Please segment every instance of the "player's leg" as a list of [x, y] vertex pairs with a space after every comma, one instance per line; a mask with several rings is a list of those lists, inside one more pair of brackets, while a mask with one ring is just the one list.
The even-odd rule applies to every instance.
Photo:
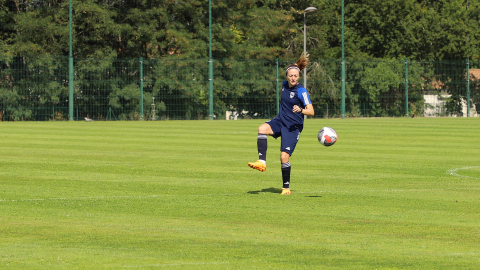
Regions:
[[258, 150], [259, 160], [266, 164], [266, 157], [268, 145], [267, 140], [267, 136], [273, 136], [273, 131], [270, 125], [266, 123], [263, 123], [258, 129], [257, 142], [257, 146]]
[[289, 159], [293, 152], [300, 137], [300, 130], [295, 129], [293, 130], [282, 130], [281, 153], [280, 159], [281, 159], [282, 180], [283, 182], [282, 191], [282, 195], [291, 195], [290, 185], [291, 165]]
[[281, 163], [282, 179], [283, 183], [281, 196], [282, 195], [290, 195], [291, 191], [289, 187], [290, 183], [291, 166], [289, 161], [290, 155], [289, 153], [281, 151]]
[[267, 140], [267, 136], [275, 136], [274, 130], [281, 130], [277, 126], [277, 122], [274, 118], [273, 120], [267, 122], [260, 125], [258, 129], [257, 140], [257, 147], [259, 159], [255, 162], [248, 162], [248, 166], [254, 169], [256, 169], [262, 172], [266, 171], [266, 157], [268, 145]]
[[266, 122], [259, 126], [258, 131], [259, 134], [264, 134], [269, 136], [273, 136], [274, 134], [273, 130], [271, 126], [268, 122]]

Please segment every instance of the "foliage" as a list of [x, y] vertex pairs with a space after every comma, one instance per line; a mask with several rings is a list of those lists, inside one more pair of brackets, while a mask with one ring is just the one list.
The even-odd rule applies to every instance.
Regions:
[[0, 110], [3, 114], [3, 120], [47, 120], [54, 117], [56, 107], [62, 115], [62, 110], [66, 105], [66, 96], [67, 92], [66, 75], [64, 72], [66, 65], [65, 58], [53, 57], [16, 57], [10, 58], [6, 57], [0, 61], [1, 70], [0, 71]]
[[[140, 113], [138, 92], [139, 78], [139, 58], [143, 57], [149, 66], [145, 68], [144, 116], [150, 119], [155, 112], [161, 119], [203, 119], [208, 117], [208, 81], [206, 73], [209, 41], [209, 0], [181, 1], [151, 0], [117, 1], [73, 0], [73, 54], [75, 61], [75, 104], [79, 105], [77, 115], [89, 115], [104, 119], [112, 116], [123, 119], [139, 119], [138, 115], [131, 115], [130, 110]], [[341, 54], [341, 6], [338, 0], [291, 1], [287, 0], [213, 0], [212, 5], [212, 53], [215, 63], [214, 111], [216, 115], [223, 115], [227, 110], [245, 111], [245, 117], [269, 117], [275, 114], [275, 94], [274, 61], [297, 58], [303, 50], [303, 37], [307, 34], [306, 46], [312, 60], [308, 89], [315, 100], [319, 116], [337, 116], [339, 111], [339, 61]], [[345, 2], [345, 54], [347, 61], [346, 99], [349, 115], [402, 115], [404, 108], [403, 62], [405, 58], [423, 62], [470, 59], [474, 61], [480, 58], [480, 1], [350, 0]], [[37, 113], [24, 97], [33, 96], [39, 91], [46, 91], [32, 100], [45, 107], [66, 105], [65, 57], [57, 65], [50, 60], [50, 68], [34, 76], [21, 77], [16, 70], [28, 63], [38, 69], [39, 58], [54, 59], [69, 55], [69, 0], [28, 1], [0, 0], [0, 52], [2, 67], [0, 82], [0, 99], [10, 119], [32, 120]], [[466, 97], [465, 85], [456, 83], [465, 79], [463, 64], [456, 68], [456, 74], [448, 74], [431, 64], [434, 70], [414, 66], [409, 85], [409, 103], [419, 114], [423, 108], [420, 90], [433, 91], [430, 83], [441, 81], [450, 114], [460, 115], [462, 104]], [[52, 118], [55, 113], [42, 109], [42, 120]], [[253, 109], [258, 98], [269, 104], [260, 109]], [[318, 11], [304, 16], [304, 9], [309, 6], [317, 7]], [[47, 78], [47, 72], [55, 72], [54, 79], [40, 82], [39, 77]], [[472, 87], [472, 102], [477, 104], [476, 88]], [[27, 78], [39, 85], [26, 87]], [[94, 106], [96, 113], [87, 110], [87, 106]], [[176, 70], [175, 76], [165, 73]], [[57, 111], [63, 115], [67, 112], [61, 109]], [[256, 60], [248, 63], [240, 59]], [[40, 56], [35, 61], [30, 55]], [[304, 18], [308, 25], [305, 33]]]
[[421, 60], [442, 60], [465, 59], [469, 57], [478, 58], [477, 38], [480, 33], [478, 28], [479, 1], [471, 1], [468, 10], [466, 6], [469, 1], [458, 0], [452, 1], [379, 0], [372, 1], [352, 0], [346, 7], [347, 40], [356, 41], [347, 43], [349, 55], [354, 57], [359, 51], [371, 57], [382, 58], [397, 58], [401, 56]]
[[170, 119], [183, 119], [187, 120], [194, 119], [208, 119], [208, 106], [207, 63], [206, 59], [200, 60], [179, 60], [175, 61], [171, 60], [154, 60], [146, 62], [148, 73], [144, 82], [145, 91], [152, 93], [148, 96], [151, 100], [153, 96], [156, 99], [148, 101], [155, 102], [156, 114], [159, 115], [161, 120]]
[[[480, 1], [449, 1], [381, 0], [368, 1], [351, 0], [345, 2], [345, 33], [346, 57], [355, 59], [376, 58], [396, 59], [404, 57], [421, 60], [446, 60], [472, 58], [479, 58], [478, 43], [480, 32]], [[208, 0], [182, 1], [148, 0], [120, 1], [73, 0], [73, 45], [75, 57], [82, 58], [92, 57], [147, 58], [171, 57], [178, 58], [202, 58], [208, 56], [209, 30]], [[318, 11], [307, 15], [308, 49], [313, 58], [330, 59], [340, 58], [341, 38], [341, 6], [338, 0], [295, 1], [277, 0], [214, 0], [212, 6], [213, 58], [260, 59], [272, 60], [278, 57], [297, 57], [303, 50], [303, 10], [308, 6], [318, 7]], [[8, 55], [68, 55], [69, 19], [69, 4], [68, 0], [24, 1], [0, 0], [0, 22], [1, 51]]]
[[330, 117], [335, 117], [339, 115], [337, 112], [339, 111], [341, 99], [341, 91], [339, 82], [340, 66], [337, 61], [316, 61], [311, 63], [308, 69], [308, 81], [307, 88], [315, 110], [315, 114], [321, 117], [329, 118]]
[[[143, 115], [143, 120], [188, 119], [208, 119], [210, 96], [208, 86], [208, 59], [185, 60], [151, 59], [76, 59], [74, 79], [74, 119], [88, 117], [99, 120], [141, 120]], [[348, 117], [386, 116], [405, 116], [405, 94], [408, 90], [409, 115], [422, 115], [426, 105], [423, 94], [433, 94], [446, 99], [446, 115], [461, 115], [466, 94], [466, 63], [462, 61], [408, 61], [408, 89], [405, 85], [405, 60], [347, 61], [346, 103]], [[3, 120], [29, 120], [68, 119], [68, 71], [66, 58], [40, 57], [17, 57], [10, 59], [4, 58], [0, 75], [0, 110]], [[273, 118], [277, 111], [277, 90], [284, 78], [284, 67], [295, 61], [278, 61], [279, 74], [278, 81], [276, 75], [277, 61], [253, 60], [214, 59], [213, 63], [214, 69], [213, 108], [215, 117], [219, 119], [230, 113], [238, 114], [239, 118]], [[340, 113], [340, 66], [338, 61], [312, 61], [308, 68], [308, 88], [316, 113], [316, 117], [338, 117]], [[478, 104], [478, 80], [472, 77], [470, 89], [471, 104]], [[143, 86], [143, 108], [141, 98], [141, 81]], [[143, 77], [139, 74], [143, 68]]]

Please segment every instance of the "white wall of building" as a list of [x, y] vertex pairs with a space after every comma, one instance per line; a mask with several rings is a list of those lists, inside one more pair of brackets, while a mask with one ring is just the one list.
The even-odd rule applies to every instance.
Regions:
[[[445, 107], [445, 101], [440, 99], [438, 95], [424, 95], [425, 105], [424, 117], [436, 117], [440, 115], [443, 115], [445, 112], [444, 105]], [[474, 107], [470, 107], [470, 117], [477, 117], [478, 115], [476, 111], [475, 105], [470, 104]], [[462, 100], [463, 109], [462, 110], [464, 117], [467, 117], [467, 104], [466, 100]], [[442, 97], [446, 99], [450, 97], [450, 95], [442, 95]]]

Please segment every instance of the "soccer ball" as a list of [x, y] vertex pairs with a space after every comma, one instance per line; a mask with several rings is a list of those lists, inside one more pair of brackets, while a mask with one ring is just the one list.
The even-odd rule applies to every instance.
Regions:
[[337, 140], [337, 134], [334, 129], [333, 129], [329, 127], [324, 127], [319, 131], [318, 136], [318, 141], [323, 145], [329, 147], [327, 146], [332, 146]]

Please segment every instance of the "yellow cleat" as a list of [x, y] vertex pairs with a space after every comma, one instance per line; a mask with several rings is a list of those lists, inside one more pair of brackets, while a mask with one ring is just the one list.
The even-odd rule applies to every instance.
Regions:
[[281, 195], [290, 195], [291, 194], [291, 190], [290, 189], [282, 188], [282, 192]]
[[255, 162], [250, 162], [249, 161], [248, 166], [254, 169], [256, 169], [262, 172], [264, 172], [266, 169], [266, 164], [265, 164], [259, 160]]

